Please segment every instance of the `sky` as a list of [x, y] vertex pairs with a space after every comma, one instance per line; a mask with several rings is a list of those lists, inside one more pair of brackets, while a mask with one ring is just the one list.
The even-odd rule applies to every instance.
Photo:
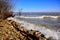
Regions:
[[14, 12], [15, 11], [16, 12], [22, 10], [24, 12], [60, 12], [60, 0], [14, 0], [15, 4]]

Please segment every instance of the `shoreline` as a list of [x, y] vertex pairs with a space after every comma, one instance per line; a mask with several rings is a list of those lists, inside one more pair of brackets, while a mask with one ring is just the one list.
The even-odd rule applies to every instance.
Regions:
[[[60, 34], [54, 30], [49, 29], [43, 26], [44, 27], [40, 26], [40, 27], [32, 23], [30, 23], [28, 22], [15, 19], [12, 19], [15, 21], [22, 24], [25, 28], [29, 30], [34, 29], [32, 30], [37, 30], [45, 35], [47, 38], [51, 36], [56, 39], [59, 39], [60, 35], [59, 37]], [[58, 34], [59, 34], [59, 35], [58, 36]]]

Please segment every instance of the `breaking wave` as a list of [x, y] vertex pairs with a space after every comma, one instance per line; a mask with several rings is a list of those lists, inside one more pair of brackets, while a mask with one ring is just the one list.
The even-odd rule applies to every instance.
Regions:
[[16, 16], [14, 17], [21, 18], [38, 18], [42, 19], [47, 18], [55, 18], [56, 19], [60, 17], [60, 16], [47, 16], [43, 15], [45, 16], [32, 16], [34, 17], [30, 16]]

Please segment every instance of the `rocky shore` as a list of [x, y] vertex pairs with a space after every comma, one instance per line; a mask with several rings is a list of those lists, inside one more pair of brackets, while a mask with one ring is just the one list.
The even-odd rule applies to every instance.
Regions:
[[0, 40], [49, 40], [47, 39], [46, 39], [45, 35], [38, 31], [34, 30], [27, 30], [25, 27], [18, 23], [12, 20], [0, 20]]

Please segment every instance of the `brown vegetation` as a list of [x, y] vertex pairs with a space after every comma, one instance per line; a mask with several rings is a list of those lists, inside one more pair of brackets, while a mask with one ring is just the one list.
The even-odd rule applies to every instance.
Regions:
[[12, 17], [13, 15], [11, 12], [12, 9], [11, 0], [0, 0], [0, 19], [5, 19], [9, 17]]
[[2, 39], [7, 40], [7, 39], [10, 40], [46, 40], [45, 36], [42, 34], [41, 33], [41, 32], [34, 30], [28, 30], [24, 28], [25, 27], [16, 22], [11, 20], [3, 20], [1, 21], [0, 22], [0, 40], [4, 40]]
[[42, 19], [51, 19], [51, 17], [45, 17]]
[[60, 16], [59, 16], [56, 18], [60, 20]]

